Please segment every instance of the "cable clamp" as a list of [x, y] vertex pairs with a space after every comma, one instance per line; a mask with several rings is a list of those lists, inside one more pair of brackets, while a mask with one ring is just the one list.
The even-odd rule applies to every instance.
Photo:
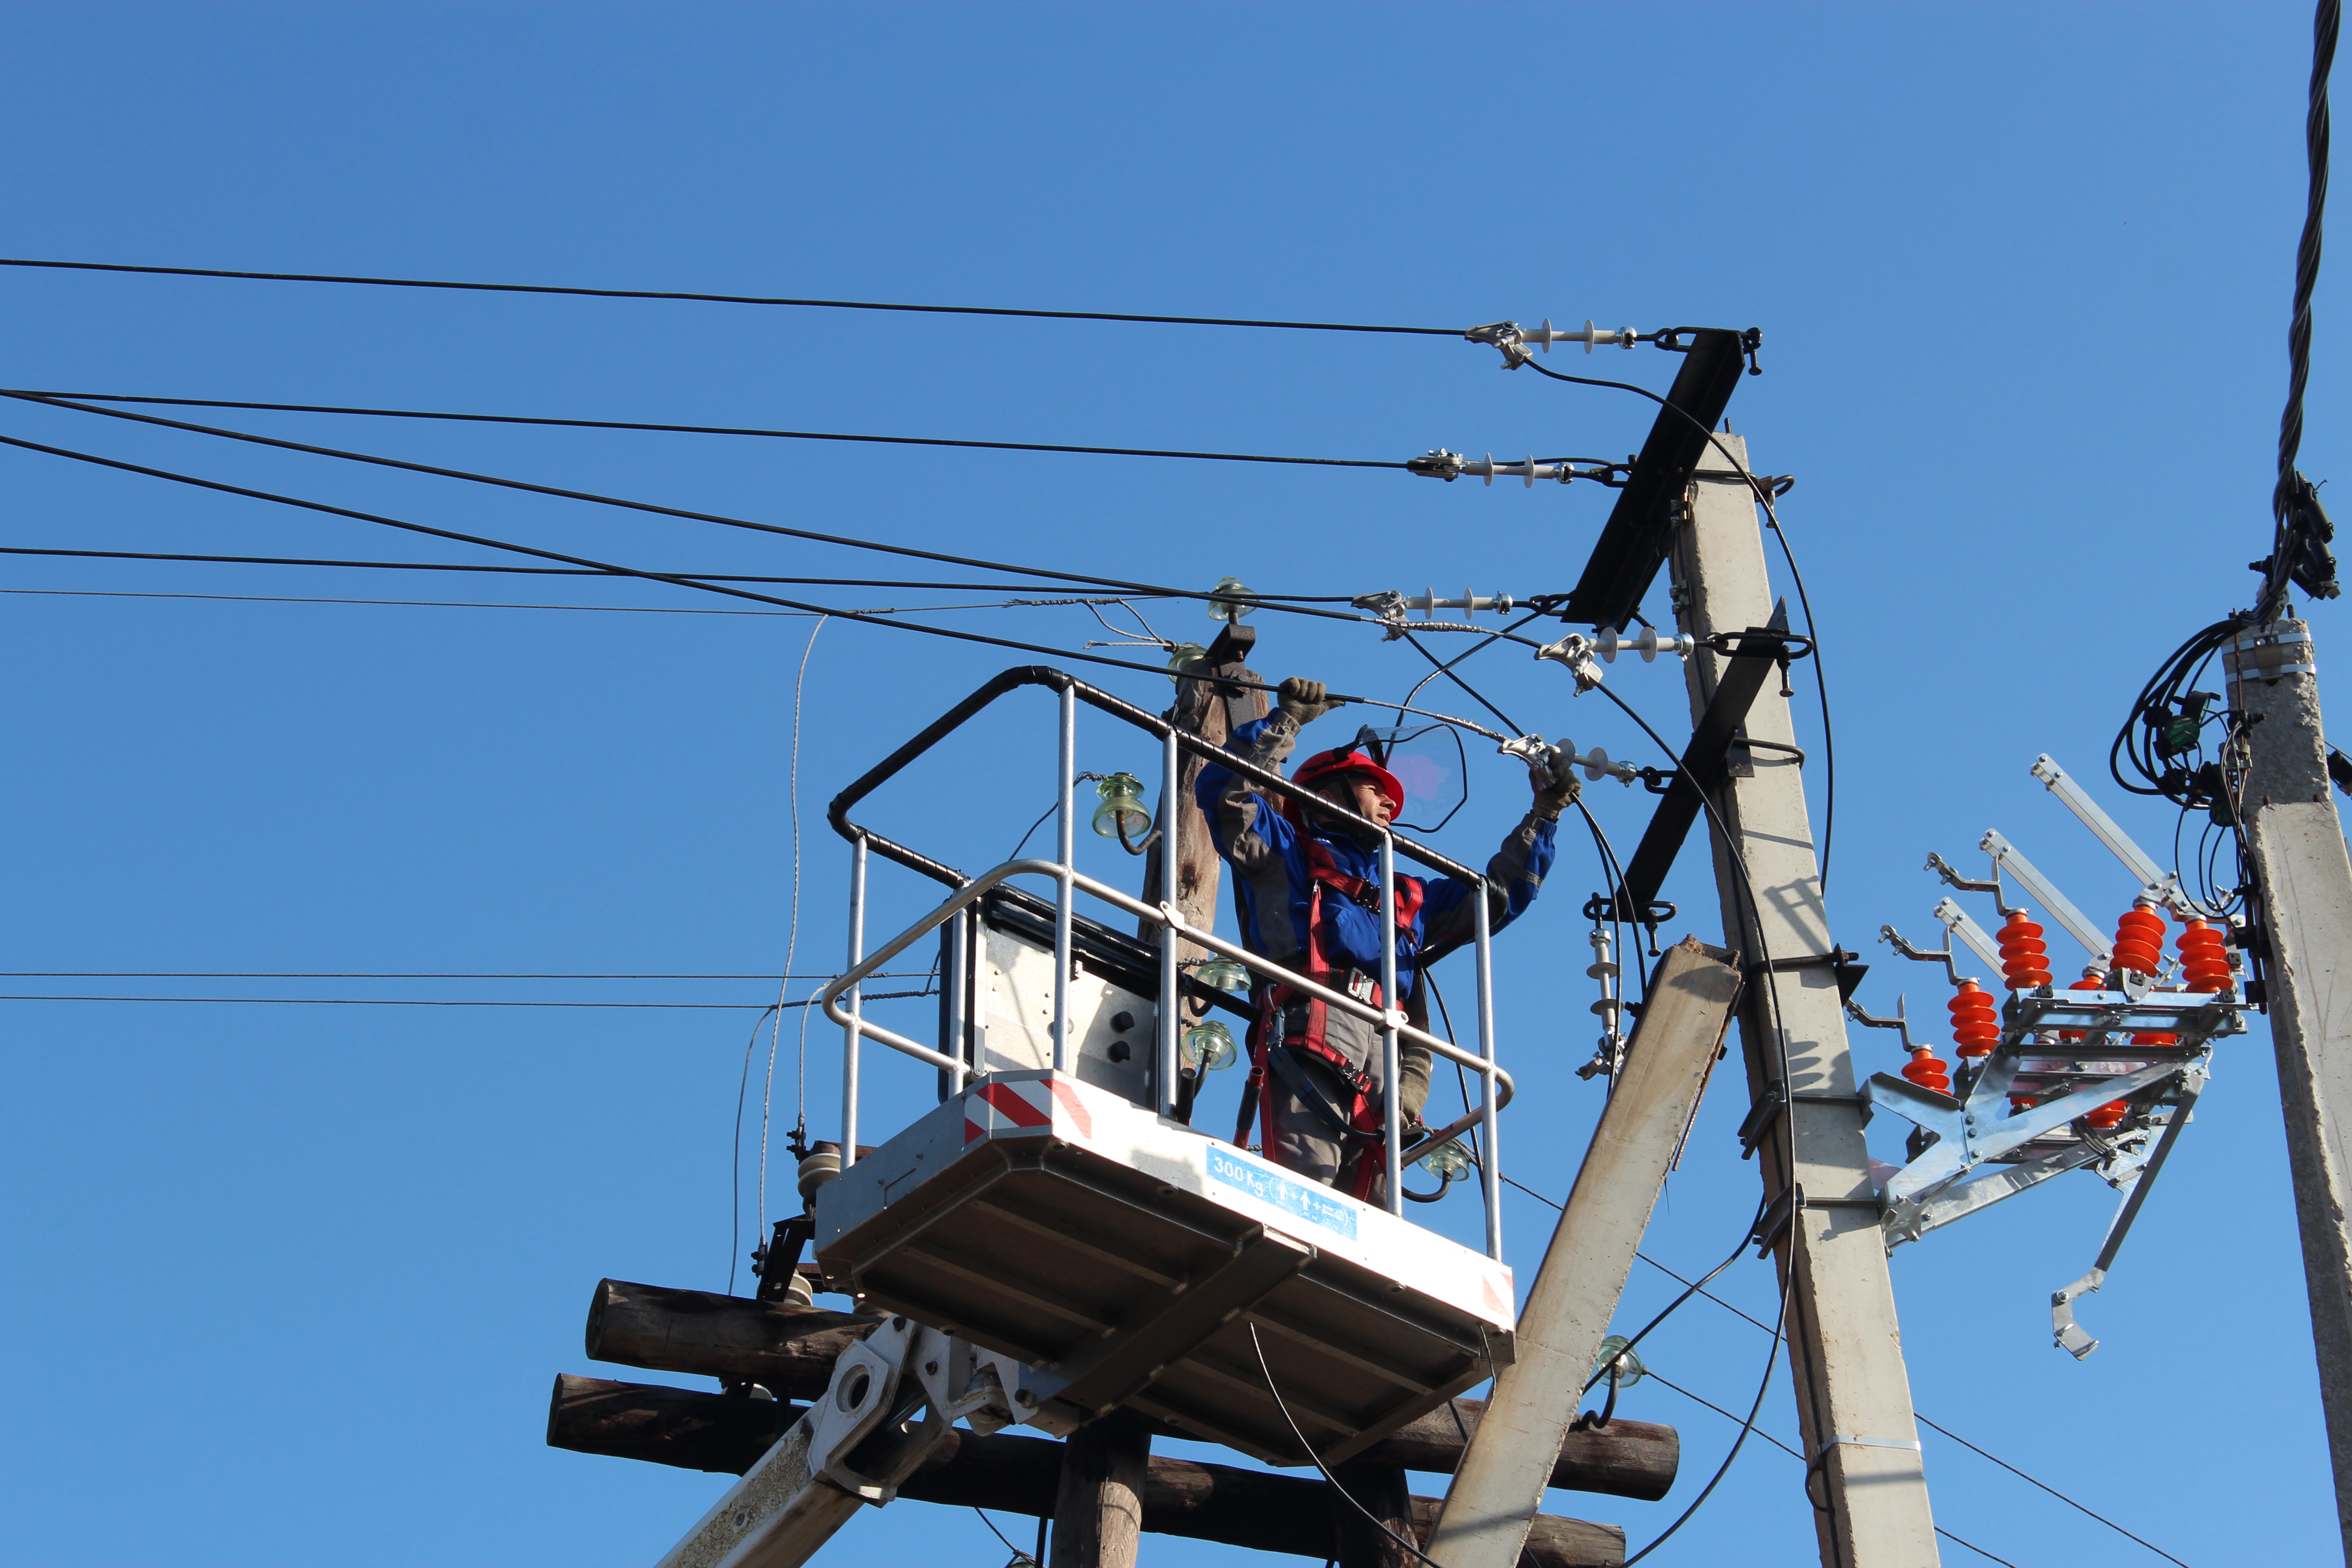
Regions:
[[1591, 690], [1602, 683], [1602, 674], [1594, 657], [1595, 645], [1580, 633], [1570, 633], [1557, 641], [1538, 648], [1534, 657], [1538, 660], [1551, 659], [1565, 664], [1573, 676], [1579, 694]]

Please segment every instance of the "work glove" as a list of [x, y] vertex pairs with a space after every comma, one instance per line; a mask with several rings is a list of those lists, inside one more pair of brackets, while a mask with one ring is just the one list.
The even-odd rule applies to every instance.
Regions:
[[1556, 758], [1546, 763], [1529, 763], [1534, 814], [1545, 820], [1557, 820], [1567, 807], [1580, 798], [1580, 785], [1564, 758]]
[[1291, 715], [1301, 727], [1344, 705], [1344, 700], [1328, 697], [1324, 682], [1294, 677], [1285, 679], [1278, 687], [1279, 709]]

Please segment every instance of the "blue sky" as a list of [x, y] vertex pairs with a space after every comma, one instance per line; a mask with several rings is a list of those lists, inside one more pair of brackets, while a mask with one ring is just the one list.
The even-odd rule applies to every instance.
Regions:
[[[1927, 850], [1958, 858], [1997, 826], [2104, 921], [2133, 889], [2025, 771], [2046, 750], [2087, 781], [2145, 674], [2189, 631], [2248, 599], [2266, 520], [2302, 174], [2308, 14], [2295, 6], [611, 7], [16, 6], [7, 13], [0, 195], [9, 256], [1459, 327], [1496, 319], [1761, 327], [1763, 366], [1729, 411], [1760, 468], [1800, 479], [1782, 509], [1817, 609], [1839, 742], [1832, 914], [1847, 946], [1930, 926]], [[544, 1449], [544, 1406], [601, 1276], [723, 1289], [730, 1258], [731, 1131], [751, 1011], [72, 1003], [0, 1001], [1, 1342], [15, 1401], [0, 1519], [14, 1561], [58, 1564], [650, 1562], [719, 1492], [719, 1479]], [[555, 580], [11, 557], [0, 571], [12, 993], [765, 1003], [773, 982], [67, 980], [94, 971], [776, 974], [793, 908], [792, 734], [805, 618], [93, 595], [215, 595], [713, 609], [696, 595]], [[0, 270], [0, 333], [14, 386], [1395, 459], [1431, 448], [1607, 455], [1639, 446], [1648, 405], [1515, 374], [1463, 342], [758, 310]], [[2233, 1044], [2106, 1289], [2083, 1309], [2104, 1346], [2081, 1364], [2049, 1348], [2045, 1300], [2095, 1253], [2110, 1194], [2075, 1177], [1898, 1253], [1892, 1266], [1919, 1409], [2192, 1562], [2329, 1560], [2337, 1549], [2272, 1065], [2261, 1027]], [[1202, 588], [1228, 573], [1273, 593], [1558, 592], [1574, 581], [1609, 502], [1596, 487], [1444, 486], [1402, 474], [236, 416], [242, 428], [927, 549]], [[14, 405], [0, 434], [655, 569], [930, 578], [882, 557]], [[1013, 655], [833, 621], [809, 654], [799, 765], [801, 972], [839, 962], [845, 858], [823, 803]], [[13, 450], [0, 454], [0, 542], [21, 546], [455, 561], [474, 551]], [[1519, 1180], [1564, 1194], [1592, 1121], [1580, 906], [1599, 873], [1570, 842], [1545, 899], [1498, 950], [1504, 1052], [1525, 1086], [1507, 1157]], [[957, 865], [992, 864], [1051, 797], [1051, 709], [1036, 700], [876, 798], [874, 815]], [[2013, 1562], [2158, 1560], [1931, 1432], [1926, 1454], [1939, 1521]], [[1659, 1209], [1647, 1250], [1686, 1273], [1720, 1258], [1756, 1202], [1727, 1076]], [[1659, 1563], [1813, 1561], [1795, 1461], [1756, 1444]], [[1357, 626], [1265, 615], [1259, 668], [1393, 697], [1419, 679], [1411, 651]], [[1646, 762], [1639, 732], [1517, 651], [1464, 667], [1522, 725]], [[1654, 1366], [1717, 1404], [1745, 1406], [1765, 1336], [1700, 1302], [1654, 1335]], [[1663, 1505], [1555, 1492], [1549, 1507], [1654, 1535], [1714, 1468], [1734, 1425], [1653, 1384], [1624, 1408], [1682, 1428], [1685, 1479]], [[912, 1553], [992, 1568], [1003, 1552], [969, 1514], [907, 1503], [859, 1520], [826, 1561]], [[2340, 472], [2347, 341], [2324, 277], [2304, 468]], [[1473, 749], [1473, 801], [1443, 842], [1481, 855], [1521, 805], [1518, 765]], [[1102, 628], [1071, 606], [945, 612], [931, 621], [1073, 648]], [[1880, 949], [1864, 998], [1936, 1015], [1940, 989]], [[1675, 670], [1632, 663], [1614, 687], [1662, 726], [1683, 710]], [[1691, 856], [1669, 886], [1685, 929], [1717, 937], [1705, 863]], [[810, 1032], [811, 1125], [835, 1117], [835, 1041]], [[919, 1107], [929, 1075], [877, 1071], [874, 1123]], [[1002, 597], [843, 587], [807, 593], [856, 607]], [[1650, 803], [1602, 785], [1594, 810], [1629, 847]], [[1512, 1198], [1506, 1230], [1523, 1265], [1549, 1233], [1548, 1211]], [[1091, 726], [1084, 765], [1147, 767], [1149, 749]], [[2160, 854], [2173, 822], [2106, 787], [2109, 809]], [[1589, 363], [1662, 389], [1674, 363], [1647, 348]], [[877, 923], [913, 918], [926, 888], [877, 873]], [[1769, 1273], [1748, 1261], [1723, 1289], [1769, 1318]], [[1158, 632], [1201, 637], [1198, 608], [1145, 602]], [[1636, 1267], [1626, 1318], [1665, 1300], [1664, 1276]], [[799, 1074], [785, 1029], [774, 1106], [789, 1125]], [[1105, 670], [1108, 688], [1157, 707], [1164, 681]], [[1155, 1537], [1154, 1563], [1231, 1555]], [[1793, 1438], [1785, 1383], [1763, 1421]]]

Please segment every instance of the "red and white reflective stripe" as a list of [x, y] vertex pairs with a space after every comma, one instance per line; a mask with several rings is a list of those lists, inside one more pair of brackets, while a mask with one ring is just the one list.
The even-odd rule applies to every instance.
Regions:
[[1051, 1129], [1057, 1100], [1081, 1138], [1091, 1138], [1093, 1118], [1075, 1086], [1060, 1078], [1049, 1078], [983, 1081], [966, 1098], [965, 1143], [996, 1133]]

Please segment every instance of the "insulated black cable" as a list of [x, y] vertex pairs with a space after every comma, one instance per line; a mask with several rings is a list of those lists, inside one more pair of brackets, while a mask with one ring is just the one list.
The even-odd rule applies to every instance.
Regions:
[[[713, 582], [632, 568], [227, 483], [0, 435], [0, 445], [60, 457], [97, 466], [457, 542], [590, 568], [609, 574], [664, 583], [842, 619], [914, 631], [926, 635], [1167, 677], [1167, 668], [876, 616], [866, 612], [811, 605]], [[1465, 720], [1370, 698], [1335, 694], [1338, 700], [1432, 718], [1500, 741], [1508, 738]], [[1276, 691], [1276, 686], [1229, 676], [1223, 682], [1250, 689]], [[1209, 598], [1214, 596], [1177, 592], [1174, 596]], [[772, 525], [742, 524], [763, 529]]]
[[1390, 1528], [1345, 1489], [1302, 1434], [1291, 1414], [1273, 1378], [1254, 1319], [1246, 1324], [1265, 1385], [1273, 1401], [1307, 1458], [1318, 1468], [1334, 1492], [1395, 1544], [1430, 1568], [1444, 1567]]
[[[1771, 1035], [1778, 1050], [1780, 1084], [1784, 1094], [1793, 1093], [1793, 1072], [1790, 1062], [1788, 1036], [1778, 992], [1778, 970], [1764, 933], [1762, 903], [1748, 869], [1743, 847], [1732, 835], [1702, 784], [1658, 732], [1607, 685], [1594, 687], [1632, 719], [1667, 756], [1693, 788], [1715, 832], [1720, 836], [1726, 849], [1726, 861], [1736, 869], [1748, 910], [1748, 923], [1757, 941], [1772, 1016]], [[1777, 1119], [1782, 1126], [1787, 1153], [1781, 1175], [1785, 1195], [1791, 1199], [1788, 1228], [1790, 1250], [1789, 1266], [1784, 1277], [1781, 1306], [1775, 1331], [1776, 1350], [1780, 1324], [1785, 1322], [1790, 1298], [1788, 1289], [1795, 1275], [1801, 1231], [1797, 1216], [1802, 1202], [1797, 1176], [1796, 1142], [1791, 1101], [1783, 1105]], [[1810, 1371], [1804, 1380], [1806, 1399], [1811, 1409], [1815, 1431], [1830, 1430], [1824, 1424], [1818, 1377]], [[1835, 1532], [1832, 1527], [1833, 1557], [1843, 1555], [1835, 1550]]]
[[1824, 815], [1821, 850], [1817, 864], [1817, 879], [1825, 892], [1830, 866], [1834, 826], [1835, 770], [1833, 740], [1825, 678], [1818, 652], [1819, 639], [1804, 582], [1773, 503], [1770, 487], [1761, 484], [1747, 467], [1735, 459], [1715, 433], [1686, 410], [1664, 397], [1635, 384], [1566, 374], [1527, 361], [1522, 361], [1540, 374], [1558, 381], [1632, 392], [1674, 412], [1702, 433], [1732, 470], [1749, 488], [1762, 510], [1790, 566], [1805, 619], [1805, 634], [1814, 648], [1814, 667], [1823, 729]]
[[1514, 736], [1525, 733], [1507, 714], [1473, 688], [1449, 666], [1439, 663], [1434, 655], [1407, 630], [1400, 634], [1407, 643], [1438, 667], [1438, 671], [1444, 674], [1465, 693], [1496, 717]]
[[[2273, 513], [2283, 521], [2288, 513], [2294, 463], [2302, 437], [2313, 321], [2311, 305], [2321, 259], [2324, 216], [2329, 173], [2330, 125], [2327, 83], [2337, 42], [2340, 18], [2338, 0], [2319, 0], [2314, 17], [2314, 46], [2305, 128], [2308, 176], [2306, 215], [2297, 250], [2293, 309], [2290, 330], [2290, 390], [2281, 418]], [[2284, 592], [2287, 580], [2287, 551], [2276, 550], [2269, 575], [2275, 585], [2265, 600]]]
[[735, 1112], [732, 1149], [730, 1159], [730, 1186], [732, 1205], [729, 1249], [730, 1269], [726, 1294], [731, 1298], [737, 1275], [737, 1248], [740, 1239], [740, 1202], [741, 1125], [748, 1088], [748, 1069], [755, 1048], [758, 1031], [774, 1007], [763, 1006], [747, 1042], [739, 1088], [739, 1098]]
[[[1218, 595], [992, 562], [675, 508], [336, 448], [289, 441], [244, 432], [19, 393], [0, 393], [23, 402], [247, 443], [537, 494], [809, 541], [1006, 573], [1113, 588], [1139, 595], [1220, 602], [1235, 601], [1300, 615], [1355, 622], [1369, 620], [1364, 615], [1270, 603], [1256, 595]], [[631, 573], [680, 582], [675, 574]], [[11, 442], [47, 452], [60, 450], [22, 442]]]
[[[1926, 1426], [2026, 1480], [2097, 1521], [2179, 1564], [2180, 1560], [2138, 1537], [2114, 1521], [2096, 1512], [2030, 1474], [1981, 1448], [1928, 1418], [1914, 1409], [1915, 1417]], [[1721, 1298], [1702, 1289], [1697, 1292], [1712, 1302], [1761, 1330], [1770, 1332], [1770, 1326]], [[1636, 1256], [1679, 1283], [1689, 1285], [1690, 1281], [1675, 1271], [1638, 1252]], [[1553, 1200], [1508, 1178], [1503, 1178], [1526, 1194], [1557, 1209], [1562, 1206]], [[1698, 1398], [1686, 1391], [1676, 1388], [1676, 1392], [1685, 1394], [1687, 1397]], [[1762, 1434], [1769, 1440], [1778, 1441], [1770, 1438], [1769, 1434]], [[1729, 1416], [1729, 1412], [1717, 1411]], [[1982, 1550], [1970, 1546], [1971, 1550]], [[2187, 1564], [2181, 1564], [2181, 1568], [2187, 1568]], [[1794, 1454], [1796, 1450], [1787, 1450]], [[1801, 1459], [1802, 1455], [1795, 1455]]]
[[[1718, 1265], [1693, 1283], [1633, 1335], [1614, 1356], [1596, 1368], [1579, 1394], [1590, 1393], [1628, 1352], [1634, 1349], [1647, 1334], [1661, 1324], [1687, 1300], [1737, 1262], [1751, 1242], [1744, 1237]], [[1755, 1217], [1751, 1220], [1748, 1234], [1752, 1237], [1756, 1226], [1764, 1217], [1766, 1204], [1760, 1199]]]
[[1623, 1561], [1622, 1568], [1631, 1568], [1670, 1539], [1704, 1504], [1734, 1463], [1748, 1435], [1756, 1430], [1756, 1424], [1777, 1362], [1782, 1340], [1781, 1325], [1785, 1321], [1794, 1277], [1793, 1268], [1782, 1281], [1780, 1309], [1763, 1373], [1749, 1411], [1722, 1463], [1689, 1506], [1655, 1538]]
[[675, 290], [646, 290], [211, 268], [0, 258], [0, 267], [273, 281], [283, 281], [453, 290], [879, 311], [1412, 335], [1466, 337], [1462, 329], [1089, 311], [891, 303], [808, 298], [772, 297]]
[[[1066, 454], [1095, 455], [1368, 468], [1406, 469], [1403, 461], [1313, 458], [952, 438], [937, 438], [660, 423], [476, 414], [250, 401], [10, 389], [0, 392], [31, 398], [330, 415], [534, 426], [700, 435]], [[1549, 461], [1597, 462], [1602, 459], [1564, 458]]]

